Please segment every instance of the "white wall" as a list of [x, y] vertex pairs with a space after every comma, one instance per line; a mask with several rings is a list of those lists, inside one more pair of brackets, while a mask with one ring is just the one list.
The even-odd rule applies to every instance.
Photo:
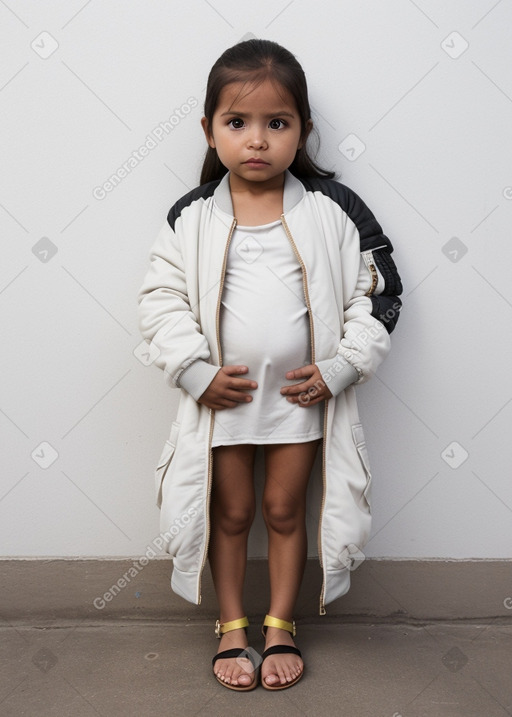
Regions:
[[[0, 308], [2, 318], [0, 410], [1, 443], [0, 500], [1, 553], [6, 556], [133, 556], [142, 554], [159, 531], [152, 472], [176, 411], [177, 393], [165, 387], [161, 371], [144, 365], [134, 354], [141, 342], [137, 327], [136, 296], [146, 269], [150, 247], [172, 203], [197, 182], [204, 146], [199, 120], [208, 70], [222, 51], [249, 33], [280, 42], [297, 55], [307, 73], [316, 123], [322, 138], [322, 160], [367, 201], [393, 242], [404, 285], [404, 311], [393, 337], [393, 350], [376, 377], [358, 390], [374, 474], [374, 532], [365, 554], [374, 556], [471, 558], [510, 557], [512, 496], [510, 434], [512, 410], [511, 351], [512, 290], [510, 281], [512, 197], [511, 142], [512, 110], [511, 3], [488, 0], [444, 2], [440, 0], [272, 1], [91, 2], [77, 1], [62, 3], [13, 2], [0, 4], [2, 60], [0, 71], [2, 134]], [[177, 124], [104, 199], [93, 194], [171, 115]], [[352, 133], [367, 147], [357, 158], [347, 158], [337, 147]]]

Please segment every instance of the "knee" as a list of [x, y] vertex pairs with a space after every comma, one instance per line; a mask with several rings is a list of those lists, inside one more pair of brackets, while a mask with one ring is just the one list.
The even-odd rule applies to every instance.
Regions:
[[235, 536], [249, 531], [253, 521], [255, 512], [254, 506], [248, 505], [244, 506], [236, 505], [231, 505], [227, 506], [217, 506], [214, 512], [214, 518], [218, 527], [227, 535]]
[[289, 534], [294, 532], [304, 520], [303, 512], [298, 504], [290, 501], [263, 500], [262, 513], [267, 529], [283, 534]]

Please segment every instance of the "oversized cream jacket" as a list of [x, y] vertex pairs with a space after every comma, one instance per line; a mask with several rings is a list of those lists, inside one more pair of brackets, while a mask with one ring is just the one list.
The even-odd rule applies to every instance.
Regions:
[[[370, 492], [371, 476], [363, 430], [359, 418], [354, 386], [367, 380], [390, 350], [390, 336], [400, 311], [401, 282], [391, 255], [393, 247], [369, 209], [353, 191], [334, 180], [297, 178], [288, 171], [285, 177], [282, 223], [303, 272], [304, 298], [309, 314], [312, 362], [317, 364], [334, 397], [324, 403], [324, 414], [317, 547], [324, 578], [320, 591], [320, 613], [325, 614], [325, 605], [348, 591], [353, 557], [368, 541], [371, 523]], [[210, 499], [212, 480], [212, 435], [216, 413], [196, 401], [222, 366], [219, 318], [228, 247], [235, 227], [227, 174], [220, 180], [208, 183], [188, 193], [173, 206], [151, 250], [150, 265], [138, 296], [140, 329], [157, 366], [163, 369], [167, 384], [181, 391], [178, 412], [155, 473], [157, 498], [167, 550], [173, 558], [172, 589], [184, 598], [199, 605], [201, 598], [201, 577], [207, 558], [210, 527]]]

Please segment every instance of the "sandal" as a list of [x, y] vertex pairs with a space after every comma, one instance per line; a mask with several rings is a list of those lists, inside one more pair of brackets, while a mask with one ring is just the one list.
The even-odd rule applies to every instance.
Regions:
[[[212, 668], [218, 659], [241, 658], [249, 659], [252, 665], [252, 670], [243, 668], [248, 673], [252, 672], [255, 673], [259, 663], [255, 658], [256, 652], [251, 648], [232, 648], [216, 654], [212, 660]], [[247, 617], [237, 619], [222, 624], [218, 619], [216, 622], [215, 634], [219, 639], [226, 633], [236, 629], [244, 628], [246, 632], [249, 622]], [[256, 673], [252, 682], [248, 685], [234, 685], [226, 682], [221, 679], [214, 673], [215, 677], [220, 684], [229, 689], [237, 691], [249, 691], [254, 689], [259, 684]]]
[[[262, 634], [266, 637], [266, 627], [275, 627], [287, 631], [295, 638], [296, 632], [295, 621], [289, 622], [271, 616], [267, 614], [265, 617], [262, 628]], [[286, 645], [274, 645], [265, 650], [262, 655], [262, 664], [266, 657], [275, 654], [295, 654], [302, 658], [300, 650], [294, 646]], [[284, 684], [278, 683], [274, 685], [269, 685], [261, 678], [261, 685], [268, 690], [278, 690], [285, 689], [294, 685], [303, 677], [304, 668], [297, 677], [290, 682]]]

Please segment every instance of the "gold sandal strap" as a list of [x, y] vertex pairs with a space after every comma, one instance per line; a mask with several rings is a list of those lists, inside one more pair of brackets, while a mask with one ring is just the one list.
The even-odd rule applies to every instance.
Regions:
[[277, 618], [271, 616], [267, 614], [265, 617], [263, 624], [263, 627], [273, 627], [284, 630], [290, 633], [295, 638], [296, 630], [295, 621], [290, 622]]
[[245, 628], [249, 626], [248, 618], [245, 615], [244, 617], [234, 620], [222, 623], [218, 620], [216, 622], [215, 632], [216, 636], [220, 639], [223, 634], [233, 630], [238, 629]]

